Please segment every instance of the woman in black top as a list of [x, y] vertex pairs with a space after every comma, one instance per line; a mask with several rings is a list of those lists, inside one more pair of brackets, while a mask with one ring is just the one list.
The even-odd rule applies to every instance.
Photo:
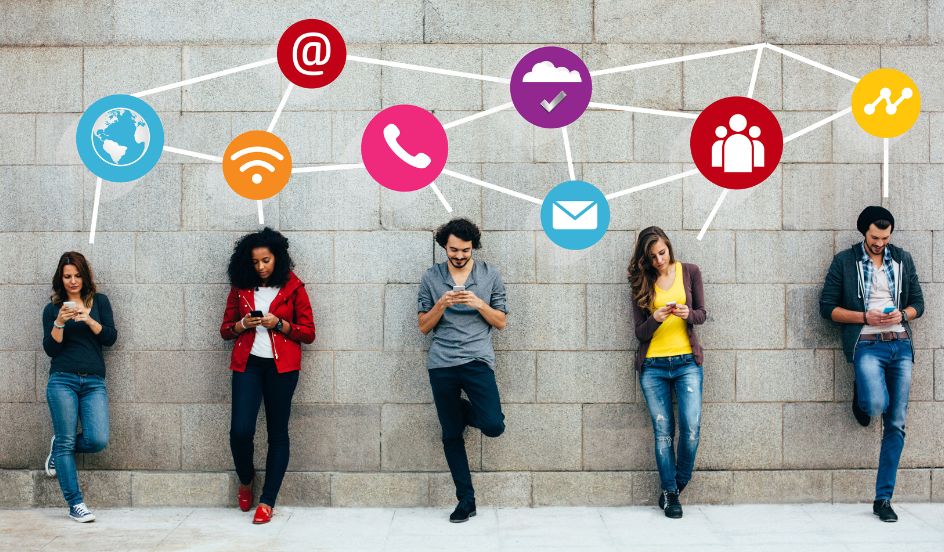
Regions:
[[[109, 431], [108, 404], [102, 346], [112, 346], [117, 338], [110, 302], [104, 294], [97, 293], [89, 264], [81, 253], [67, 252], [61, 256], [53, 280], [51, 297], [43, 312], [43, 349], [52, 360], [46, 394], [54, 432], [45, 466], [47, 475], [57, 476], [64, 496], [70, 507], [69, 516], [77, 522], [93, 521], [95, 517], [86, 506], [78, 484], [74, 453], [89, 453], [101, 451], [107, 444]], [[77, 434], [77, 424], [81, 419], [82, 432]]]

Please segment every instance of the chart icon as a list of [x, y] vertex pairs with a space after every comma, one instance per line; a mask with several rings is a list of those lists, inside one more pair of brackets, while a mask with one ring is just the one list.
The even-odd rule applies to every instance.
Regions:
[[920, 113], [920, 94], [917, 86], [911, 78], [903, 72], [890, 68], [882, 68], [871, 72], [860, 79], [852, 93], [852, 113], [859, 126], [869, 134], [883, 138], [896, 137], [908, 131], [915, 123]]

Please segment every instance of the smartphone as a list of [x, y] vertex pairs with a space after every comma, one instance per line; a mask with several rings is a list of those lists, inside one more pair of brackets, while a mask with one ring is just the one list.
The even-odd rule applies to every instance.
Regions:
[[63, 306], [69, 309], [75, 310], [76, 306], [76, 302], [72, 301], [65, 301], [64, 303], [63, 301]]
[[669, 308], [674, 309], [677, 307], [677, 302], [673, 301], [671, 302], [669, 302], [665, 305]]
[[462, 292], [466, 289], [464, 285], [460, 286], [458, 285], [454, 285], [452, 289], [453, 292]]
[[264, 317], [264, 313], [260, 310], [254, 310], [250, 311], [250, 317], [259, 318], [260, 318]]
[[883, 311], [884, 314], [888, 314], [892, 313], [895, 309], [895, 307], [891, 306], [887, 307], [885, 307]]

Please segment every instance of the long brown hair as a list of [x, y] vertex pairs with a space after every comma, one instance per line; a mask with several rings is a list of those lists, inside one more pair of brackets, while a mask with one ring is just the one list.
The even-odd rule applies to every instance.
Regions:
[[653, 245], [661, 239], [665, 243], [670, 255], [670, 262], [675, 263], [674, 253], [670, 240], [662, 229], [655, 226], [651, 226], [640, 231], [635, 244], [633, 253], [628, 268], [628, 279], [631, 286], [633, 299], [640, 308], [650, 311], [654, 295], [654, 286], [658, 276], [658, 270], [653, 266], [649, 253]]
[[50, 298], [51, 302], [56, 305], [60, 305], [67, 299], [68, 294], [63, 283], [63, 274], [66, 266], [71, 265], [75, 267], [82, 280], [82, 288], [80, 292], [84, 306], [90, 309], [96, 290], [91, 267], [86, 258], [81, 253], [74, 251], [67, 251], [61, 255], [58, 265], [52, 280], [52, 292]]

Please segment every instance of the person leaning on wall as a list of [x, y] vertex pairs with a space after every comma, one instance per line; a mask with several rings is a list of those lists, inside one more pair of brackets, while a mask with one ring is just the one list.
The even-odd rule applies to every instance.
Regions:
[[236, 243], [229, 262], [228, 273], [231, 285], [220, 330], [223, 340], [236, 340], [231, 354], [232, 386], [232, 404], [230, 442], [236, 472], [239, 479], [237, 502], [241, 511], [250, 511], [253, 498], [252, 485], [255, 473], [253, 462], [254, 437], [260, 405], [264, 400], [268, 435], [265, 479], [259, 504], [253, 518], [253, 524], [269, 523], [273, 515], [273, 509], [289, 462], [290, 446], [288, 429], [292, 400], [301, 368], [302, 343], [311, 344], [315, 338], [315, 326], [309, 297], [301, 280], [294, 274], [288, 239], [278, 232], [267, 227], [261, 231], [245, 235]]
[[[45, 464], [45, 474], [56, 477], [69, 508], [69, 517], [78, 522], [92, 522], [96, 517], [86, 505], [78, 482], [75, 453], [97, 453], [106, 447], [109, 437], [109, 416], [103, 347], [114, 345], [118, 337], [110, 301], [106, 295], [97, 292], [90, 264], [80, 252], [70, 251], [60, 256], [52, 282], [50, 301], [43, 310], [43, 349], [51, 359], [46, 395], [54, 432]], [[83, 431], [76, 431], [80, 421]]]

